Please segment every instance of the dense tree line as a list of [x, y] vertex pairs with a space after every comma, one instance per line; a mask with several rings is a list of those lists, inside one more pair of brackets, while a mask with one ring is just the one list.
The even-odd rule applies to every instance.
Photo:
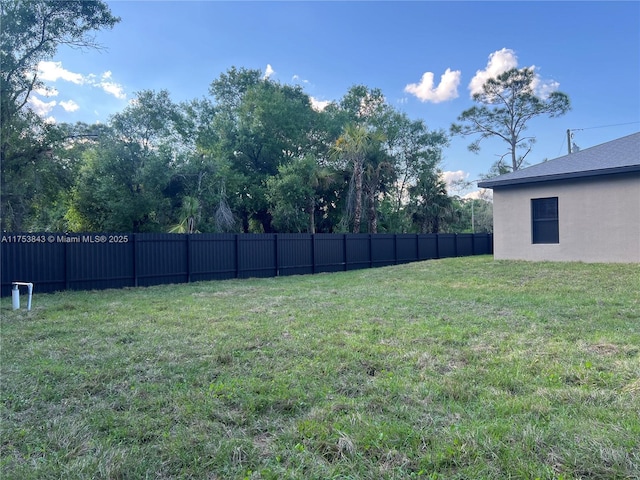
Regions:
[[168, 91], [141, 91], [126, 109], [112, 116], [107, 125], [70, 125], [46, 126], [60, 141], [50, 141], [35, 161], [42, 166], [30, 182], [39, 182], [40, 202], [31, 201], [22, 218], [14, 210], [12, 220], [31, 230], [109, 231], [240, 232], [315, 232], [444, 231], [461, 226], [461, 202], [449, 196], [437, 170], [447, 138], [443, 131], [430, 131], [421, 120], [412, 120], [388, 106], [380, 91], [354, 85], [340, 101], [318, 112], [302, 89], [265, 79], [260, 71], [232, 68], [211, 83], [209, 98], [174, 104]]
[[[448, 193], [439, 168], [448, 137], [444, 130], [430, 130], [423, 120], [413, 120], [388, 104], [380, 90], [355, 84], [339, 100], [320, 110], [314, 108], [310, 98], [300, 87], [275, 82], [256, 70], [232, 67], [211, 82], [207, 97], [175, 104], [168, 91], [141, 90], [125, 109], [99, 125], [46, 123], [28, 108], [29, 93], [40, 86], [36, 67], [40, 60], [52, 57], [60, 44], [93, 48], [91, 31], [113, 27], [118, 21], [101, 1], [40, 1], [2, 0], [2, 85], [1, 198], [2, 230], [14, 231], [247, 232], [406, 232], [491, 231], [491, 203], [484, 200], [464, 200]], [[561, 114], [568, 109], [568, 99], [562, 93], [541, 104], [531, 90], [532, 74], [526, 68], [487, 83], [484, 94], [475, 99], [483, 105], [463, 113], [452, 133], [491, 135], [491, 121], [514, 120], [506, 133], [498, 132], [511, 146], [512, 170], [520, 167], [523, 158], [514, 156], [527, 120], [533, 116]]]

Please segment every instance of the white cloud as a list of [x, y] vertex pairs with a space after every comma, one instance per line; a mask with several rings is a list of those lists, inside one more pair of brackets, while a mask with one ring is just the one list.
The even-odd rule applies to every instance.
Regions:
[[470, 174], [462, 170], [456, 171], [445, 171], [441, 173], [441, 177], [447, 185], [447, 189], [461, 182], [466, 181], [469, 175]]
[[445, 183], [449, 194], [461, 196], [463, 198], [474, 198], [487, 200], [491, 200], [492, 190], [483, 189], [472, 191], [473, 188], [477, 188], [475, 184], [479, 180], [470, 180], [469, 178], [470, 174], [468, 172], [461, 170], [455, 171], [447, 171], [441, 172], [441, 178]]
[[317, 111], [322, 111], [332, 102], [330, 101], [322, 101], [317, 99], [313, 97], [310, 97], [312, 108]]
[[62, 67], [62, 62], [44, 61], [40, 61], [38, 65], [38, 75], [41, 80], [46, 81], [52, 81], [54, 82], [60, 79], [80, 85], [86, 81], [82, 74], [72, 72], [67, 70]]
[[[458, 195], [465, 199], [480, 199], [488, 201], [491, 201], [493, 192], [491, 189], [479, 189], [475, 186], [476, 180], [469, 180], [470, 173], [460, 170], [455, 171], [447, 171], [441, 172], [441, 178], [446, 184], [448, 194]], [[471, 189], [476, 188], [476, 190]]]
[[305, 84], [309, 84], [310, 83], [309, 80], [303, 79], [298, 75], [296, 74], [294, 74], [292, 78], [292, 81]]
[[112, 71], [107, 71], [101, 74], [100, 80], [98, 80], [95, 74], [89, 74], [87, 77], [87, 83], [94, 87], [101, 88], [104, 92], [109, 94], [121, 100], [126, 99], [126, 93], [124, 92], [124, 88], [121, 84], [111, 81], [112, 77]]
[[434, 88], [434, 74], [431, 72], [425, 72], [422, 76], [420, 83], [415, 83], [409, 84], [405, 87], [404, 91], [414, 95], [423, 102], [427, 102], [438, 103], [456, 98], [458, 97], [457, 87], [459, 86], [461, 73], [460, 71], [452, 71], [449, 67], [441, 77], [439, 85]]
[[68, 100], [70, 101], [60, 101], [59, 104], [65, 111], [69, 112], [73, 112], [79, 109], [79, 105], [74, 101], [72, 100]]
[[493, 190], [489, 189], [482, 189], [481, 189], [470, 192], [463, 196], [462, 198], [467, 199], [472, 199], [488, 201], [492, 201], [493, 197]]
[[270, 78], [275, 72], [271, 65], [269, 64], [267, 64], [263, 78], [266, 79]]
[[56, 88], [45, 86], [44, 87], [38, 88], [34, 90], [34, 93], [36, 93], [41, 96], [46, 97], [50, 97], [57, 96], [59, 93]]
[[[41, 80], [47, 82], [55, 82], [59, 80], [67, 81], [79, 85], [88, 85], [92, 87], [100, 88], [105, 92], [119, 99], [125, 99], [126, 95], [122, 85], [113, 81], [111, 71], [107, 71], [102, 74], [99, 81], [95, 74], [84, 75], [67, 70], [62, 66], [62, 62], [42, 61], [38, 65], [38, 75]], [[47, 86], [43, 89], [39, 89], [39, 93], [44, 96], [54, 96], [59, 93], [55, 88]], [[45, 94], [44, 91], [50, 91], [50, 93]]]
[[560, 85], [557, 81], [549, 80], [542, 80], [540, 76], [536, 74], [533, 83], [533, 89], [536, 95], [543, 99], [548, 99], [549, 95], [558, 89]]
[[[490, 54], [486, 68], [483, 70], [478, 70], [470, 82], [468, 87], [470, 91], [471, 98], [474, 94], [482, 92], [482, 87], [488, 79], [494, 78], [507, 71], [518, 67], [518, 61], [517, 56], [513, 50], [504, 48]], [[536, 73], [532, 84], [534, 93], [545, 100], [550, 94], [559, 88], [559, 83], [555, 81], [542, 80], [540, 76]], [[536, 70], [535, 64], [529, 69]]]
[[31, 95], [29, 98], [28, 103], [32, 111], [38, 115], [43, 117], [49, 113], [57, 105], [57, 101], [44, 102], [34, 95]]
[[518, 66], [518, 61], [515, 52], [510, 49], [504, 48], [490, 54], [486, 68], [483, 70], [478, 70], [469, 84], [469, 88], [471, 96], [482, 91], [482, 87], [488, 79], [497, 77], [499, 75], [509, 70]]
[[126, 94], [123, 89], [122, 85], [112, 82], [101, 82], [94, 85], [101, 87], [106, 93], [110, 94], [119, 99], [126, 99]]

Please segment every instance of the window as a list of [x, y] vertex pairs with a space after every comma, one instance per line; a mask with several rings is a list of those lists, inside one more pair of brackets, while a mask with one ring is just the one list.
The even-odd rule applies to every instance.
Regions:
[[531, 199], [532, 235], [532, 244], [542, 244], [559, 243], [558, 208], [558, 197]]

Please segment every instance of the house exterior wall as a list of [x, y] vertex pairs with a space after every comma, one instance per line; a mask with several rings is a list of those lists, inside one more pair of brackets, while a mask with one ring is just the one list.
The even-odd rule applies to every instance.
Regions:
[[[494, 188], [494, 258], [499, 259], [514, 259], [536, 261], [573, 261], [615, 263], [640, 263], [640, 174], [634, 173]], [[558, 196], [558, 210], [559, 244], [532, 244], [531, 199]]]

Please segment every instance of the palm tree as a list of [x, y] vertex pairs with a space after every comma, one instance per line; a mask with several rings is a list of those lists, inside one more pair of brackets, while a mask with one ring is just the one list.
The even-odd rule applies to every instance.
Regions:
[[453, 206], [452, 198], [448, 196], [445, 183], [438, 170], [425, 170], [418, 175], [417, 184], [411, 187], [409, 191], [411, 197], [410, 204], [410, 208], [413, 220], [417, 227], [420, 233], [437, 233], [441, 232], [447, 223], [451, 223], [454, 219], [455, 213]]
[[332, 155], [336, 158], [344, 160], [352, 164], [352, 181], [354, 188], [355, 203], [354, 208], [353, 233], [359, 233], [362, 214], [362, 201], [363, 181], [364, 163], [368, 154], [373, 147], [384, 139], [380, 132], [371, 130], [362, 125], [357, 125], [351, 124], [346, 126], [343, 133], [337, 140], [332, 150]]
[[386, 189], [385, 181], [389, 179], [393, 174], [393, 170], [391, 164], [387, 161], [374, 160], [364, 167], [364, 181], [363, 189], [367, 200], [368, 208], [369, 233], [377, 233], [378, 217], [377, 205], [379, 195]]
[[185, 196], [182, 202], [181, 221], [170, 229], [168, 233], [200, 233], [196, 228], [196, 218], [198, 215], [199, 207], [199, 203], [197, 199], [189, 196]]
[[307, 199], [307, 212], [309, 215], [309, 223], [308, 232], [312, 234], [316, 233], [315, 220], [315, 212], [319, 197], [321, 191], [327, 188], [336, 181], [335, 172], [331, 171], [330, 169], [319, 166], [315, 160], [308, 177], [305, 179], [310, 187], [312, 188], [313, 192]]

